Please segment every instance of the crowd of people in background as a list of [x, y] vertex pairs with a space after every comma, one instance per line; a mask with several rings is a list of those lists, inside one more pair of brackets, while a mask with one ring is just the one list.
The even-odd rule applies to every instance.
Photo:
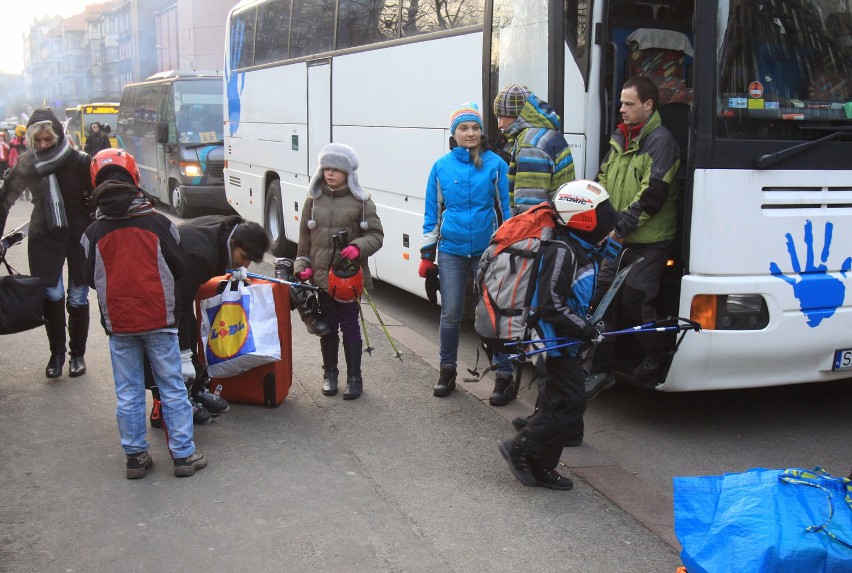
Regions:
[[[51, 109], [39, 109], [8, 143], [0, 132], [0, 163], [6, 178], [0, 197], [0, 232], [13, 202], [28, 190], [33, 193], [28, 252], [30, 272], [46, 282], [45, 325], [50, 351], [44, 375], [51, 380], [60, 377], [68, 354], [70, 377], [83, 376], [89, 325], [89, 287], [95, 289], [109, 344], [118, 405], [117, 419], [129, 479], [141, 478], [152, 465], [146, 434], [145, 387], [155, 393], [151, 424], [166, 426], [176, 476], [191, 475], [208, 464], [193, 442], [193, 423], [228, 410], [228, 403], [206, 389], [207, 379], [197, 357], [197, 323], [192, 304], [201, 284], [231, 268], [243, 279], [247, 265], [260, 261], [269, 244], [264, 228], [235, 216], [200, 217], [177, 227], [153, 209], [153, 200], [141, 189], [135, 159], [123, 150], [111, 148], [107, 132], [93, 122], [83, 151], [73, 149]], [[588, 310], [599, 301], [617, 269], [604, 247], [612, 242], [645, 257], [607, 316], [616, 323], [654, 320], [660, 275], [675, 234], [674, 206], [679, 149], [657, 114], [657, 87], [651, 80], [638, 76], [627, 81], [621, 94], [621, 122], [614, 132], [596, 184], [576, 182], [573, 159], [555, 110], [522, 84], [508, 84], [493, 101], [501, 136], [498, 148], [491, 150], [478, 105], [468, 101], [450, 111], [450, 151], [437, 159], [425, 180], [425, 207], [419, 276], [438, 279], [442, 306], [439, 327], [439, 373], [433, 396], [448, 397], [455, 388], [460, 323], [465, 304], [465, 291], [494, 232], [507, 220], [543, 203], [551, 206], [558, 239], [545, 248], [538, 286], [540, 318], [559, 334], [592, 344], [601, 340], [598, 326], [587, 322]], [[319, 309], [331, 328], [320, 338], [323, 395], [334, 396], [338, 391], [340, 338], [347, 368], [343, 399], [356, 400], [364, 390], [358, 301], [363, 289], [371, 287], [368, 259], [383, 246], [383, 228], [372, 199], [359, 182], [357, 151], [339, 142], [323, 147], [303, 207], [294, 275], [319, 287]], [[606, 344], [595, 353], [590, 375], [583, 370], [578, 350], [547, 352], [546, 375], [532, 416], [514, 421], [519, 433], [499, 445], [512, 473], [525, 485], [570, 490], [572, 481], [554, 470], [563, 446], [582, 443], [585, 402], [613, 384]], [[512, 360], [499, 352], [494, 354], [495, 385], [489, 403], [502, 407], [517, 396]], [[634, 374], [642, 378], [660, 373], [664, 351], [647, 336], [645, 359]], [[153, 299], [165, 301], [157, 319], [137, 310]], [[106, 291], [107, 279], [123, 286]], [[155, 291], [151, 297], [137, 291], [140, 287]], [[148, 266], [136, 262], [154, 256]], [[61, 272], [68, 265], [68, 285]]]

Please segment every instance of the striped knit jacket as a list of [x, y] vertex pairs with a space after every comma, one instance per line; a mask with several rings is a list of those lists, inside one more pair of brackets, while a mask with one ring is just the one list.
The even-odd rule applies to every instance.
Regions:
[[561, 131], [561, 122], [559, 117], [549, 105], [531, 94], [525, 103], [518, 118], [504, 133], [508, 141], [504, 150], [511, 155], [509, 170], [510, 199], [514, 215], [553, 197], [560, 185], [575, 179], [574, 164], [570, 149]]

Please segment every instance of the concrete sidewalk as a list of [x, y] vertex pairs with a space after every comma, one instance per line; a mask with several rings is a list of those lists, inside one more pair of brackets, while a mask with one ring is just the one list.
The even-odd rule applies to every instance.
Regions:
[[[431, 388], [437, 376], [434, 344], [382, 315], [403, 355], [402, 363], [392, 357], [392, 349], [380, 328], [368, 321], [370, 340], [376, 350], [363, 358], [365, 394], [355, 402], [321, 396], [320, 345], [293, 313], [293, 385], [288, 399], [276, 409], [237, 405], [207, 426], [196, 427], [196, 441], [209, 460], [209, 467], [190, 478], [175, 478], [161, 431], [149, 431], [154, 467], [144, 480], [126, 481], [114, 414], [115, 402], [106, 338], [97, 321], [94, 297], [86, 376], [45, 380], [43, 372], [49, 353], [43, 328], [0, 338], [0, 474], [3, 486], [0, 516], [0, 572], [203, 571], [510, 571], [547, 570], [592, 573], [672, 573], [680, 563], [674, 548], [631, 515], [652, 514], [622, 509], [583, 480], [610, 495], [623, 489], [636, 499], [636, 489], [588, 445], [565, 451], [577, 483], [570, 493], [525, 487], [513, 478], [497, 449], [498, 441], [513, 433], [507, 419], [532, 410], [520, 402], [498, 410], [485, 405], [492, 381], [468, 384], [445, 400], [432, 397]], [[14, 247], [9, 258], [20, 271], [26, 270], [26, 248]], [[15, 205], [6, 227], [10, 229], [24, 221], [28, 210]], [[269, 275], [271, 268], [261, 265], [256, 271]]]

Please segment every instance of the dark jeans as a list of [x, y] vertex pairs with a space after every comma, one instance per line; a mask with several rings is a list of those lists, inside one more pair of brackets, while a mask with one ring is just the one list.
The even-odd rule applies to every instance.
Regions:
[[345, 303], [334, 300], [327, 292], [320, 290], [318, 294], [321, 311], [331, 330], [327, 337], [337, 338], [338, 329], [342, 334], [343, 342], [359, 342], [362, 340], [359, 320], [360, 308], [360, 302], [349, 302]]
[[[671, 241], [650, 244], [624, 244], [625, 249], [629, 249], [634, 255], [633, 259], [625, 259], [625, 265], [643, 256], [644, 260], [633, 267], [604, 315], [606, 330], [613, 330], [630, 327], [658, 320], [656, 305], [665, 264], [670, 255]], [[616, 337], [610, 337], [596, 347], [590, 373], [607, 372], [611, 369]], [[655, 333], [636, 335], [646, 357], [659, 361], [663, 359], [666, 348], [665, 337]], [[613, 262], [607, 261], [601, 268], [593, 300], [593, 307], [597, 305], [613, 281], [618, 270]]]
[[582, 435], [583, 417], [587, 403], [585, 389], [584, 374], [576, 357], [549, 357], [544, 361], [547, 373], [544, 391], [539, 393], [538, 402], [539, 410], [530, 420], [527, 426], [520, 431], [519, 436], [522, 448], [528, 453], [534, 466], [547, 469], [555, 468], [559, 460], [566, 437], [576, 435], [578, 427]]

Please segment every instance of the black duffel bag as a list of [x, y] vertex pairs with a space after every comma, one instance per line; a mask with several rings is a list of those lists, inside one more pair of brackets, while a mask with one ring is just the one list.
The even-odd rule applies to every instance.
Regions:
[[0, 335], [17, 333], [42, 326], [45, 322], [43, 307], [46, 286], [43, 280], [38, 277], [19, 274], [12, 269], [3, 257], [0, 261], [6, 266], [9, 275], [0, 277]]

